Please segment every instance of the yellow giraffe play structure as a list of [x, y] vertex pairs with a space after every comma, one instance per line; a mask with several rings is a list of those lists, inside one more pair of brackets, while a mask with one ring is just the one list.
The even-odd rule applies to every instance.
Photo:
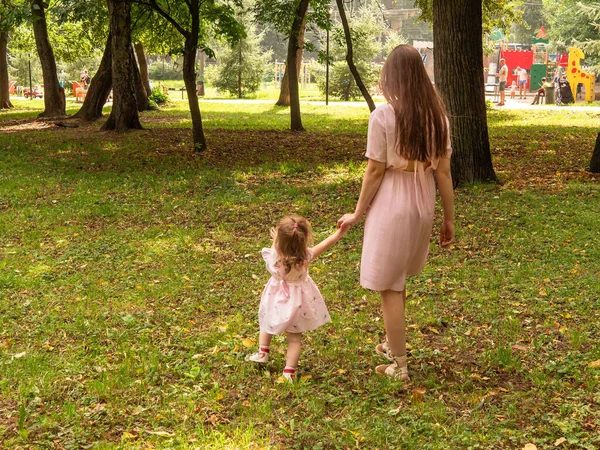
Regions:
[[585, 86], [586, 101], [591, 102], [594, 100], [594, 89], [595, 77], [594, 75], [583, 72], [580, 67], [580, 60], [585, 58], [583, 51], [579, 48], [571, 47], [569, 50], [568, 67], [566, 71], [567, 77], [573, 94], [573, 98], [576, 99], [577, 86], [580, 82]]

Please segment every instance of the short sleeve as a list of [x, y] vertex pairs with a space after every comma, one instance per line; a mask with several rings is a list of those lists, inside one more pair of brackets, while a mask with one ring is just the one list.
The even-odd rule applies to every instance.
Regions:
[[278, 275], [278, 269], [276, 266], [278, 258], [277, 253], [273, 247], [269, 248], [262, 248], [261, 254], [266, 264], [267, 269], [271, 275]]
[[367, 149], [365, 156], [370, 159], [385, 163], [387, 162], [387, 148], [385, 124], [381, 112], [381, 108], [377, 108], [371, 113], [368, 126]]

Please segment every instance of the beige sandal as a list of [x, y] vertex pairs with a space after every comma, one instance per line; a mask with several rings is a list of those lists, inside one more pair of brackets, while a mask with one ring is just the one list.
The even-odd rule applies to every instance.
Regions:
[[399, 356], [394, 356], [390, 353], [388, 348], [388, 353], [392, 359], [392, 364], [388, 364], [380, 365], [376, 367], [376, 372], [379, 374], [384, 374], [393, 378], [397, 378], [403, 381], [407, 381], [410, 379], [408, 374], [407, 365], [407, 355]]
[[387, 359], [391, 362], [393, 361], [393, 357], [391, 354], [389, 346], [389, 342], [387, 336], [386, 337], [385, 342], [381, 343], [376, 346], [376, 353], [382, 356]]

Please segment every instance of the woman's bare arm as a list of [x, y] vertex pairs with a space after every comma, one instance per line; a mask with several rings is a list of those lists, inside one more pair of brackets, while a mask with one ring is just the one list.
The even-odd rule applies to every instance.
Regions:
[[440, 244], [443, 248], [449, 246], [454, 240], [454, 197], [452, 177], [450, 167], [450, 159], [445, 157], [440, 159], [437, 169], [435, 170], [435, 174], [442, 203], [444, 217], [440, 232]]

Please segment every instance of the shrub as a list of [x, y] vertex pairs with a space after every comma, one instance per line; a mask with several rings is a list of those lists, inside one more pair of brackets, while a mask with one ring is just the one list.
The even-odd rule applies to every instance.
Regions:
[[166, 95], [160, 87], [154, 87], [151, 92], [151, 94], [149, 97], [149, 101], [154, 103], [155, 105], [167, 103], [169, 99], [168, 95]]

